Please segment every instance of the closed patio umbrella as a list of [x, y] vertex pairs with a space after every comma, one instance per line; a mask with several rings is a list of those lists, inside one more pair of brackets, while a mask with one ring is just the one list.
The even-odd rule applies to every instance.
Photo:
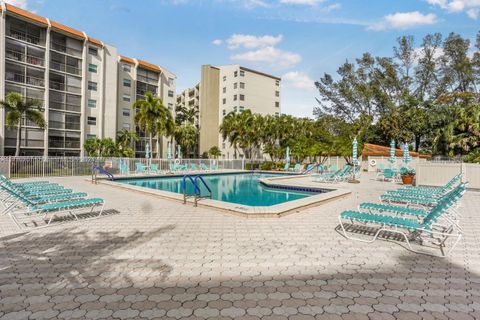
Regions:
[[389, 162], [394, 163], [396, 162], [395, 149], [395, 141], [396, 140], [392, 139], [390, 145], [390, 155]]

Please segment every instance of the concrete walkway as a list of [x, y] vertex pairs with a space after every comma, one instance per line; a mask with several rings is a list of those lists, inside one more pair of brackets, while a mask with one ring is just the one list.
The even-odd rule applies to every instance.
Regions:
[[353, 190], [350, 196], [277, 219], [247, 219], [208, 209], [101, 185], [93, 185], [80, 178], [56, 178], [51, 180], [107, 200], [108, 215], [103, 218], [68, 222], [20, 234], [4, 215], [0, 220], [0, 319], [293, 319], [480, 319], [480, 192], [467, 192], [461, 210], [465, 237], [450, 258], [443, 259], [411, 253], [398, 243], [383, 241], [368, 244], [349, 241], [336, 231], [338, 213], [345, 209], [352, 209], [362, 201], [375, 201], [381, 193], [396, 186], [390, 183], [375, 182], [365, 175], [359, 185], [341, 184]]

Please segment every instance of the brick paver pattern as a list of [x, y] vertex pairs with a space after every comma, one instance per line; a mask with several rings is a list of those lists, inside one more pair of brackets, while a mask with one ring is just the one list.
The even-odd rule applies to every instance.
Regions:
[[369, 244], [349, 241], [336, 231], [338, 213], [345, 209], [352, 209], [362, 201], [377, 200], [381, 193], [396, 186], [391, 183], [374, 182], [364, 175], [361, 184], [347, 187], [354, 188], [350, 196], [280, 218], [245, 219], [208, 208], [198, 207], [103, 185], [92, 185], [83, 178], [56, 178], [51, 180], [106, 199], [109, 214], [103, 218], [68, 222], [19, 234], [4, 215], [0, 221], [0, 319], [320, 319], [480, 319], [480, 192], [468, 191], [462, 202], [462, 225], [465, 236], [451, 257], [439, 258], [411, 253], [398, 243], [382, 240]]

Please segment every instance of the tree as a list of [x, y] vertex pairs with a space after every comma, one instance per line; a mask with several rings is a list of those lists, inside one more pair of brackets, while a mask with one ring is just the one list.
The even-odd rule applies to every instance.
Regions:
[[117, 132], [116, 142], [119, 153], [123, 156], [133, 157], [134, 155], [134, 151], [132, 147], [133, 142], [138, 141], [138, 135], [134, 132], [124, 129], [122, 130]]
[[[175, 124], [171, 112], [164, 106], [161, 98], [155, 96], [150, 92], [145, 92], [145, 99], [136, 101], [133, 105], [134, 110], [136, 110], [134, 119], [137, 126], [148, 135], [150, 147], [152, 148], [152, 156], [153, 154], [153, 137], [171, 136], [175, 130]], [[157, 156], [159, 156], [160, 152], [157, 152]]]
[[100, 138], [95, 138], [91, 139], [87, 139], [84, 144], [84, 148], [88, 156], [93, 157], [113, 157], [118, 156], [118, 150], [117, 146], [114, 141], [110, 138], [98, 139]]
[[175, 120], [177, 124], [181, 124], [185, 122], [188, 122], [192, 124], [196, 124], [199, 112], [198, 108], [194, 106], [185, 106], [187, 107], [182, 106], [178, 106], [176, 109], [176, 116]]
[[219, 159], [217, 158], [221, 156], [221, 150], [217, 147], [219, 146], [213, 146], [209, 149], [208, 154], [209, 156], [215, 159]]
[[21, 147], [22, 133], [23, 121], [25, 120], [30, 121], [42, 129], [45, 128], [45, 121], [43, 113], [42, 102], [34, 99], [26, 99], [20, 94], [15, 92], [11, 92], [7, 94], [5, 101], [0, 101], [0, 106], [6, 109], [6, 126], [9, 128], [16, 129], [16, 147], [15, 156], [19, 156]]
[[197, 144], [197, 129], [194, 125], [187, 121], [180, 125], [177, 125], [175, 129], [175, 138], [178, 144], [179, 144], [184, 148], [186, 149], [186, 155], [190, 158], [190, 154], [191, 148]]

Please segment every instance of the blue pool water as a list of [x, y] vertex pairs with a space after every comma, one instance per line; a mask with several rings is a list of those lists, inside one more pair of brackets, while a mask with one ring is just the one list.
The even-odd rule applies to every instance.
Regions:
[[[234, 174], [201, 175], [212, 190], [212, 199], [233, 203], [251, 206], [269, 206], [303, 198], [316, 194], [317, 193], [304, 192], [282, 189], [274, 189], [266, 187], [259, 182], [260, 178], [278, 177], [279, 174], [238, 173]], [[182, 181], [183, 177], [166, 177], [118, 180], [120, 183], [160, 190], [183, 194]], [[190, 195], [194, 193], [193, 183], [187, 181], [187, 191]], [[201, 194], [206, 196], [207, 190], [202, 186]]]

